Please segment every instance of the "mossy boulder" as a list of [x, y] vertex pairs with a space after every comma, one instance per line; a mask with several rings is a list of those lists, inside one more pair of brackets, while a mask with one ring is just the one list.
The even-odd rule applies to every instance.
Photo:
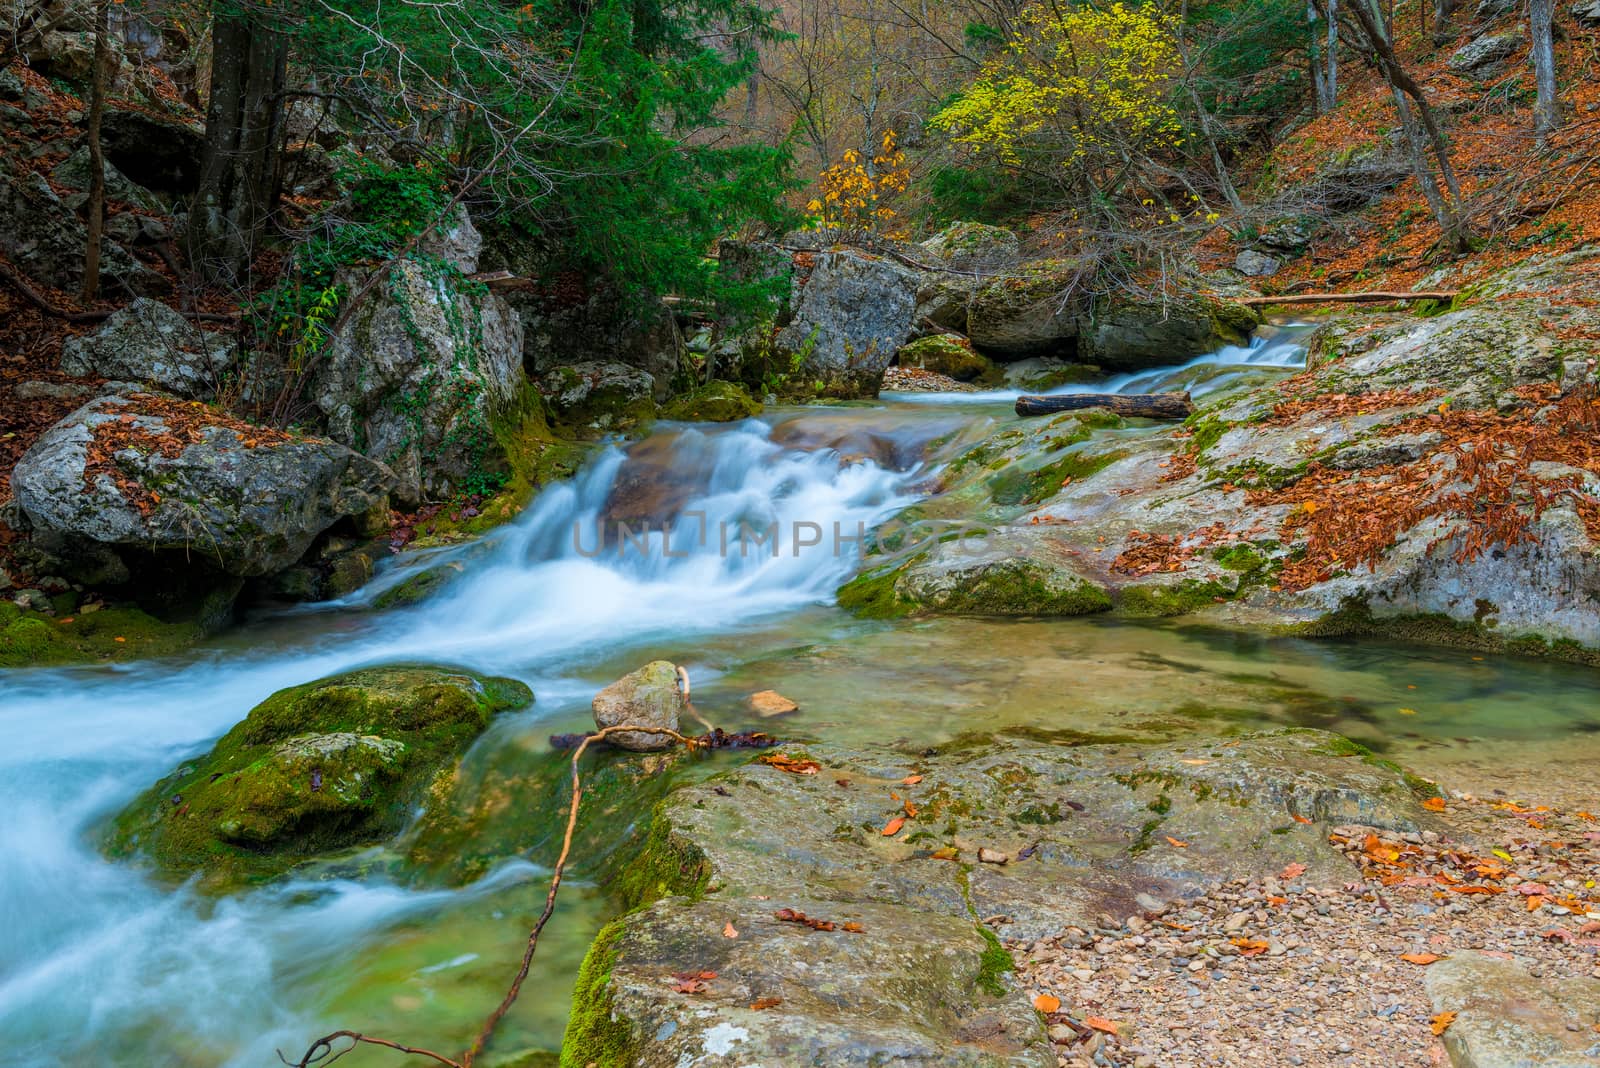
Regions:
[[974, 350], [970, 341], [957, 334], [938, 334], [918, 339], [903, 347], [896, 358], [899, 366], [921, 368], [964, 382], [977, 381], [997, 376], [997, 370], [992, 362]]
[[588, 362], [554, 368], [541, 377], [539, 385], [555, 414], [558, 424], [581, 431], [610, 432], [635, 428], [648, 424], [656, 415], [654, 378], [647, 372], [618, 363]]
[[522, 682], [427, 667], [392, 667], [358, 671], [279, 691], [257, 706], [204, 756], [185, 763], [115, 817], [105, 847], [112, 857], [143, 856], [174, 881], [197, 873], [213, 889], [277, 875], [299, 861], [344, 848], [378, 842], [400, 830], [437, 774], [448, 769], [497, 712], [530, 704], [533, 695]]
[[938, 234], [922, 243], [921, 247], [956, 270], [982, 271], [1012, 267], [1020, 259], [1020, 245], [1017, 235], [1011, 230], [975, 222], [963, 221], [951, 224]]
[[685, 421], [730, 422], [752, 417], [761, 414], [762, 404], [754, 399], [741, 385], [717, 379], [673, 400], [662, 409], [662, 417], [670, 420]]
[[1113, 370], [1134, 370], [1173, 364], [1229, 344], [1242, 345], [1261, 320], [1250, 307], [1198, 292], [1179, 292], [1139, 299], [1119, 294], [1100, 300], [1079, 335], [1079, 358]]
[[1038, 561], [1014, 559], [981, 559], [967, 564], [951, 561], [955, 566], [941, 566], [933, 562], [910, 569], [897, 586], [902, 597], [920, 606], [948, 615], [993, 616], [1075, 616], [1107, 611], [1112, 602], [1103, 588], [1067, 569]]
[[170, 655], [194, 644], [207, 632], [199, 622], [164, 622], [134, 607], [113, 607], [94, 612], [52, 617], [39, 612], [24, 611], [7, 602], [0, 602], [0, 668], [17, 668], [151, 658]]
[[1085, 302], [1077, 298], [1062, 299], [1072, 289], [1084, 266], [1076, 259], [1044, 259], [1031, 262], [994, 278], [971, 294], [967, 312], [967, 332], [974, 345], [1008, 358], [1072, 351], [1079, 331], [1079, 319], [1086, 310]]

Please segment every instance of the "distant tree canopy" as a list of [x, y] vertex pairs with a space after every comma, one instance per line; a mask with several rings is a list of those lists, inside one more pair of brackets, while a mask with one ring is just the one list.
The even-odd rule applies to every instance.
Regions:
[[1007, 46], [987, 61], [968, 89], [931, 119], [931, 128], [950, 134], [955, 142], [1091, 198], [1109, 195], [1125, 182], [1141, 156], [1178, 148], [1187, 137], [1176, 91], [1184, 72], [1174, 21], [1153, 7], [1134, 8], [1117, 2], [1104, 9], [1035, 6], [1019, 14]]

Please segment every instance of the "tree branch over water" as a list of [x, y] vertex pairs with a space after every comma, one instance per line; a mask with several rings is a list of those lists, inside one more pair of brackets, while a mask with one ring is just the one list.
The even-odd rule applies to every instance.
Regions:
[[612, 735], [627, 732], [665, 736], [691, 750], [711, 747], [711, 742], [685, 735], [668, 728], [623, 724], [604, 728], [584, 737], [574, 751], [571, 760], [571, 780], [572, 792], [561, 850], [555, 864], [542, 913], [530, 930], [518, 970], [500, 1003], [489, 1013], [469, 1047], [455, 1059], [427, 1048], [407, 1046], [392, 1040], [347, 1029], [336, 1030], [315, 1040], [298, 1060], [290, 1061], [280, 1050], [277, 1055], [284, 1064], [299, 1068], [330, 1064], [362, 1044], [378, 1046], [428, 1059], [451, 1068], [470, 1068], [492, 1037], [499, 1024], [517, 1000], [531, 967], [541, 933], [551, 918], [571, 850], [582, 794], [580, 763], [589, 746]]

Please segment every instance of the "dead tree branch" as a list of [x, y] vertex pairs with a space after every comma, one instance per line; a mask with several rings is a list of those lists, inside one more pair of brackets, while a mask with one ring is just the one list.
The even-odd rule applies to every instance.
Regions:
[[[530, 931], [518, 971], [501, 1001], [487, 1017], [470, 1046], [456, 1059], [425, 1048], [408, 1046], [386, 1039], [349, 1030], [336, 1031], [315, 1040], [299, 1060], [290, 1061], [279, 1051], [279, 1059], [292, 1068], [310, 1068], [331, 1063], [362, 1044], [379, 1046], [428, 1059], [451, 1068], [470, 1068], [518, 997], [529, 973], [541, 933], [552, 916], [572, 846], [582, 794], [579, 764], [590, 745], [624, 732], [666, 736], [693, 751], [706, 743], [668, 728], [617, 724], [587, 735], [574, 751], [571, 760], [571, 794], [562, 846], [553, 870], [543, 911]], [[336, 1049], [339, 1040], [348, 1040], [349, 1044]]]

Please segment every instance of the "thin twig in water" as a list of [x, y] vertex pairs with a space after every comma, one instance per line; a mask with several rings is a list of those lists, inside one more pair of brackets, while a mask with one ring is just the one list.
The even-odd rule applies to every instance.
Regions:
[[[279, 1059], [294, 1068], [330, 1064], [361, 1044], [371, 1044], [430, 1059], [451, 1068], [470, 1068], [518, 997], [530, 970], [540, 935], [552, 915], [574, 837], [581, 796], [580, 761], [590, 744], [624, 732], [667, 736], [692, 750], [701, 745], [700, 741], [668, 728], [630, 725], [618, 725], [604, 728], [585, 737], [575, 750], [571, 759], [571, 780], [572, 792], [561, 850], [554, 866], [543, 912], [530, 931], [518, 971], [501, 1002], [487, 1017], [472, 1043], [459, 1059], [453, 1059], [428, 1049], [403, 1045], [394, 1041], [349, 1030], [336, 1031], [315, 1040], [300, 1060], [291, 1062], [279, 1051]], [[347, 1038], [350, 1044], [336, 1050], [334, 1043]]]

